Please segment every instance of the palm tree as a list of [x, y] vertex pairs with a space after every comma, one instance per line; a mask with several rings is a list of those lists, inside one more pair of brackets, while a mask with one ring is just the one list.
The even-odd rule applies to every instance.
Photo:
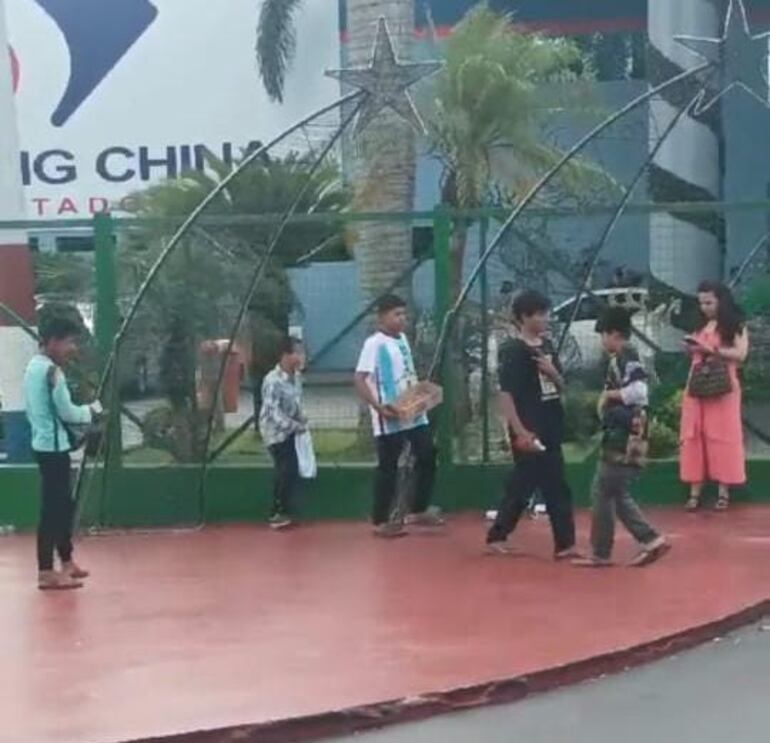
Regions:
[[[484, 3], [471, 10], [453, 31], [444, 48], [445, 67], [436, 77], [431, 101], [424, 106], [432, 153], [442, 165], [441, 200], [453, 210], [471, 210], [486, 206], [509, 206], [528, 190], [533, 181], [564, 154], [547, 134], [556, 109], [575, 108], [576, 88], [584, 95], [588, 91], [578, 83], [590, 77], [588, 66], [577, 46], [570, 41], [517, 32], [510, 15], [493, 11]], [[470, 417], [467, 358], [463, 351], [466, 333], [472, 333], [471, 315], [465, 312], [454, 327], [449, 359], [455, 394], [455, 431], [462, 430]], [[597, 187], [612, 184], [611, 179], [584, 161], [576, 161], [546, 194], [546, 199], [559, 201], [560, 205], [596, 194]], [[450, 249], [452, 269], [451, 290], [455, 298], [461, 289], [471, 219], [454, 219]], [[585, 101], [577, 106], [586, 109]]]
[[[535, 179], [564, 154], [547, 134], [556, 109], [586, 110], [587, 85], [581, 84], [591, 79], [589, 67], [578, 46], [567, 40], [517, 32], [513, 26], [511, 15], [494, 12], [485, 3], [471, 10], [457, 26], [445, 46], [445, 66], [437, 77], [432, 106], [427, 107], [426, 121], [434, 155], [442, 164], [442, 202], [454, 209], [473, 209], [488, 205], [512, 205], [520, 194], [524, 194]], [[564, 171], [555, 188], [549, 189], [540, 205], [595, 198], [598, 191], [615, 189], [612, 179], [590, 163], [579, 159]], [[468, 233], [469, 222], [457, 219], [452, 236], [453, 287], [455, 295], [459, 292]]]
[[[414, 200], [416, 155], [414, 131], [394, 113], [387, 111], [380, 115], [355, 143], [345, 142], [348, 153], [355, 154], [351, 171], [355, 192], [354, 207], [359, 211], [391, 213], [411, 211]], [[358, 225], [355, 243], [355, 256], [359, 269], [359, 279], [364, 298], [370, 301], [405, 273], [412, 260], [412, 225], [402, 222], [371, 222]], [[346, 62], [348, 66], [365, 66], [369, 60], [379, 17], [387, 19], [397, 52], [403, 58], [410, 58], [414, 32], [414, 0], [347, 0], [348, 38]], [[295, 16], [303, 0], [264, 0], [260, 14], [256, 44], [258, 66], [267, 92], [276, 101], [282, 101], [285, 79], [295, 52]], [[409, 282], [405, 279], [402, 291], [409, 293]]]

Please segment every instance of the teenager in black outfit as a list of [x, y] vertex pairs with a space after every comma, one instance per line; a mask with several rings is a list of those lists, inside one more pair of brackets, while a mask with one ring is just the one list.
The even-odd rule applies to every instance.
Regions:
[[487, 550], [493, 554], [508, 554], [511, 550], [506, 541], [526, 509], [535, 490], [540, 490], [545, 500], [553, 534], [556, 560], [576, 558], [574, 518], [571, 492], [566, 480], [562, 450], [564, 414], [561, 398], [564, 382], [553, 345], [545, 336], [548, 326], [549, 300], [536, 291], [524, 291], [513, 302], [513, 315], [520, 332], [519, 337], [506, 343], [500, 350], [499, 365], [500, 409], [510, 429], [514, 452], [514, 468], [506, 478], [504, 493], [495, 521], [487, 536]]

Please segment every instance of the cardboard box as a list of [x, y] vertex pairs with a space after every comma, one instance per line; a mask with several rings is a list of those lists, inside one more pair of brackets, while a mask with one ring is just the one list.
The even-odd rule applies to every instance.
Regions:
[[413, 385], [400, 396], [393, 405], [402, 420], [411, 420], [441, 404], [443, 400], [443, 390], [440, 386], [428, 381], [422, 381]]

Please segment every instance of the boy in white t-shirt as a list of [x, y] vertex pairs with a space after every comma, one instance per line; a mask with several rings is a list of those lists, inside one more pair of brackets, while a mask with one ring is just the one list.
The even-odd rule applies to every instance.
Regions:
[[378, 331], [365, 341], [356, 369], [355, 386], [360, 397], [370, 408], [378, 458], [372, 518], [377, 536], [398, 537], [406, 534], [402, 524], [390, 522], [396, 494], [399, 459], [407, 441], [411, 446], [416, 462], [416, 492], [406, 519], [407, 524], [423, 526], [440, 526], [444, 521], [429, 507], [436, 473], [436, 454], [426, 415], [422, 414], [411, 420], [401, 419], [393, 406], [400, 395], [418, 381], [410, 347], [404, 332], [407, 318], [405, 301], [394, 295], [386, 295], [377, 303]]

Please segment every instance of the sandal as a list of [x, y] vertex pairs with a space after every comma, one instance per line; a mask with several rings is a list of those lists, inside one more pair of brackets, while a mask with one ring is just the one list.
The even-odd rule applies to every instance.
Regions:
[[714, 510], [718, 512], [724, 512], [728, 510], [730, 505], [730, 495], [725, 493], [721, 493], [718, 497], [716, 502], [714, 506]]
[[629, 567], [639, 568], [644, 567], [656, 562], [668, 553], [671, 549], [671, 545], [664, 537], [660, 537], [653, 542], [642, 549], [635, 558], [628, 563]]
[[685, 510], [688, 512], [694, 512], [698, 510], [700, 506], [700, 496], [690, 495], [685, 505]]
[[572, 566], [580, 568], [592, 568], [597, 569], [613, 567], [613, 562], [609, 559], [602, 558], [595, 556], [576, 558], [571, 561]]
[[586, 556], [574, 547], [571, 548], [568, 548], [559, 552], [555, 553], [554, 560], [558, 562], [561, 561], [569, 561], [582, 559]]

